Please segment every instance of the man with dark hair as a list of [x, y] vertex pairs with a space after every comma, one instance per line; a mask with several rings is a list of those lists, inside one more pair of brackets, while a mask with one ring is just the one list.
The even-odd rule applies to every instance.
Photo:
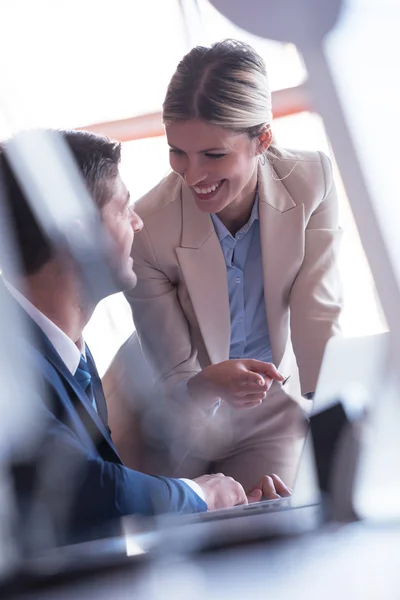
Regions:
[[[17, 304], [34, 335], [28, 354], [45, 382], [49, 393], [35, 405], [37, 418], [44, 427], [45, 436], [40, 442], [36, 466], [39, 473], [35, 484], [22, 470], [16, 486], [23, 495], [31, 494], [39, 486], [42, 505], [51, 521], [59, 524], [61, 507], [69, 508], [61, 520], [69, 538], [81, 536], [83, 531], [97, 528], [109, 520], [133, 513], [148, 515], [173, 511], [184, 513], [231, 506], [260, 498], [262, 492], [258, 488], [249, 499], [240, 484], [223, 474], [201, 476], [194, 481], [149, 476], [127, 468], [123, 465], [110, 436], [107, 421], [107, 409], [100, 381], [91, 355], [82, 338], [82, 332], [100, 298], [92, 299], [77, 264], [69, 254], [52, 245], [37, 222], [11, 168], [5, 153], [0, 151], [1, 176], [10, 219], [5, 225], [14, 231], [21, 257], [22, 275], [16, 279], [5, 269], [2, 282]], [[114, 247], [113, 270], [122, 291], [137, 284], [130, 255], [134, 234], [142, 229], [142, 221], [129, 204], [129, 194], [119, 174], [120, 144], [85, 132], [61, 132], [74, 157], [88, 189], [98, 207], [102, 223]]]

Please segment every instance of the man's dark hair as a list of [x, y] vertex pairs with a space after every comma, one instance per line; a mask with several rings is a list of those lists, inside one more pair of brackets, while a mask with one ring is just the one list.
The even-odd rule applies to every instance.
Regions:
[[[27, 201], [24, 193], [15, 178], [6, 155], [0, 146], [0, 180], [6, 203], [6, 213], [11, 217], [0, 224], [0, 236], [2, 227], [8, 227], [14, 235], [20, 250], [21, 266], [25, 275], [32, 275], [45, 265], [54, 255], [54, 249], [36, 220]], [[121, 144], [105, 137], [82, 131], [59, 131], [69, 147], [82, 174], [88, 190], [97, 206], [100, 210], [110, 199], [109, 183], [118, 175], [118, 169], [121, 157]]]

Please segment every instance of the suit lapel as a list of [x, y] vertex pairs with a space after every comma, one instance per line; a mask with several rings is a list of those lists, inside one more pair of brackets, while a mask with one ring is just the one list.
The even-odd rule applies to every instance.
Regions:
[[277, 366], [281, 362], [287, 342], [288, 321], [289, 317], [287, 307], [289, 299], [291, 285], [301, 264], [303, 254], [304, 237], [298, 233], [304, 231], [304, 210], [302, 204], [296, 205], [284, 185], [284, 179], [280, 178], [268, 161], [267, 164], [259, 167], [258, 178], [259, 200], [259, 209], [263, 271], [264, 293], [269, 331], [273, 360]]
[[[39, 339], [40, 351], [49, 363], [54, 367], [75, 396], [76, 400], [74, 406], [90, 435], [96, 447], [104, 449], [102, 442], [105, 442], [114, 461], [122, 462], [111, 439], [108, 429], [94, 408], [90, 403], [83, 389], [70, 372], [52, 344], [38, 326], [32, 321], [35, 331], [35, 335]], [[106, 458], [110, 461], [110, 455]]]
[[210, 216], [198, 209], [189, 190], [183, 185], [182, 192], [182, 206], [183, 224], [182, 241], [181, 246], [176, 249], [178, 259], [187, 288], [194, 308], [201, 332], [211, 363], [215, 363], [225, 360], [229, 357], [230, 331], [229, 298], [224, 256]]
[[110, 433], [108, 426], [108, 415], [107, 406], [101, 382], [100, 378], [97, 371], [93, 357], [88, 347], [85, 345], [86, 358], [92, 381], [94, 395], [96, 403], [97, 409], [98, 414], [108, 433]]

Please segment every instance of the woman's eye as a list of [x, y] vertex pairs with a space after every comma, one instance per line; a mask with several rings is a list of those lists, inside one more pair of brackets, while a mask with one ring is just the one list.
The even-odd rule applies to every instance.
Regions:
[[182, 154], [184, 153], [180, 150], [173, 148], [169, 148], [169, 152], [171, 153], [178, 154]]
[[224, 157], [226, 155], [222, 153], [218, 154], [212, 154], [206, 153], [206, 157], [208, 158], [215, 159], [220, 159]]

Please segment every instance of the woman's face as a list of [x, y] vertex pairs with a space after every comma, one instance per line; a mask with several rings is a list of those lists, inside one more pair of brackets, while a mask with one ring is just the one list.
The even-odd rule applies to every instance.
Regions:
[[183, 178], [190, 188], [197, 205], [202, 212], [213, 213], [218, 213], [231, 203], [239, 204], [241, 200], [255, 191], [257, 175], [256, 169], [258, 152], [258, 142], [249, 138], [248, 134], [239, 134], [215, 125], [199, 120], [194, 119], [186, 121], [172, 123], [166, 126], [166, 132], [168, 143], [170, 147], [170, 164], [172, 169]]

